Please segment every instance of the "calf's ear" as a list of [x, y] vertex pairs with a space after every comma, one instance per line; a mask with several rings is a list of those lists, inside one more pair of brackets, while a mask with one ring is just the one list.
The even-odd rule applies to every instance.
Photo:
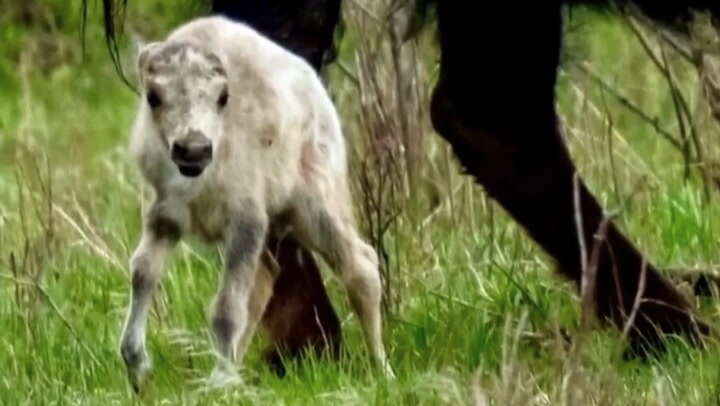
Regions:
[[162, 42], [151, 42], [147, 43], [140, 43], [136, 44], [137, 53], [137, 57], [136, 68], [139, 76], [142, 78], [147, 68], [147, 64], [150, 58], [154, 53], [160, 46]]

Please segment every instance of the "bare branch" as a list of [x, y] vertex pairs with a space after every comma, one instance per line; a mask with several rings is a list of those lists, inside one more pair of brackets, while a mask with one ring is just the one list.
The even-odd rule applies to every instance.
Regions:
[[661, 127], [657, 118], [651, 117], [640, 108], [606, 82], [599, 76], [582, 64], [576, 62], [575, 66], [583, 73], [595, 82], [610, 95], [623, 105], [627, 109], [649, 125], [675, 148], [682, 153], [683, 149], [682, 143], [676, 139], [674, 135]]

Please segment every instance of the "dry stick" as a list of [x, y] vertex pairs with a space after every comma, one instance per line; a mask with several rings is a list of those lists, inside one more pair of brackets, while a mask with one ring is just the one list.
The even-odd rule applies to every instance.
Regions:
[[585, 238], [580, 199], [580, 187], [579, 174], [576, 172], [573, 177], [573, 188], [574, 214], [578, 236], [578, 241], [580, 249], [582, 274], [581, 277], [581, 326], [588, 328], [596, 313], [596, 290], [597, 274], [602, 245], [606, 240], [607, 230], [611, 220], [618, 214], [612, 213], [603, 217], [593, 237], [594, 241], [589, 261], [587, 255], [587, 250]]
[[[684, 98], [677, 86], [671, 70], [663, 44], [660, 42], [660, 51], [662, 62], [658, 61], [653, 55], [652, 59], [656, 65], [662, 63], [660, 70], [666, 81], [671, 92], [672, 99], [677, 121], [684, 141], [684, 146], [686, 151], [685, 162], [685, 179], [689, 178], [690, 166], [690, 147], [688, 139], [694, 143], [696, 154], [696, 161], [701, 161], [701, 151], [697, 137], [694, 121]], [[685, 124], [689, 124], [689, 134]], [[653, 52], [647, 47], [646, 52]]]
[[[399, 121], [398, 125], [399, 135], [397, 141], [403, 150], [392, 150], [400, 157], [391, 161], [392, 170], [396, 179], [391, 189], [393, 202], [404, 201], [410, 196], [412, 187], [416, 182], [416, 164], [420, 139], [412, 139], [423, 133], [416, 127], [419, 120], [415, 120], [419, 97], [417, 93], [405, 94], [407, 89], [418, 88], [410, 85], [418, 76], [417, 65], [411, 62], [408, 66], [405, 61], [413, 61], [415, 57], [416, 40], [404, 43], [400, 35], [391, 25], [396, 19], [406, 17], [408, 22], [412, 19], [407, 13], [412, 13], [412, 9], [405, 8], [407, 1], [395, 1], [390, 7], [388, 14], [385, 30], [388, 34], [391, 59], [390, 79], [395, 81], [395, 120]], [[390, 227], [396, 224], [401, 212], [399, 205], [394, 214], [390, 214], [383, 229], [382, 234], [388, 232]], [[398, 240], [394, 239], [395, 256], [398, 257], [399, 251]], [[395, 260], [395, 275], [399, 270], [399, 261]], [[390, 268], [389, 260], [386, 266]]]
[[[581, 301], [581, 326], [585, 329], [590, 328], [590, 323], [595, 314], [595, 307], [594, 303], [596, 280], [597, 263], [593, 264], [592, 271], [588, 268], [592, 267], [588, 263], [587, 252], [580, 199], [580, 180], [579, 175], [576, 171], [573, 177], [573, 186], [574, 214], [578, 236], [581, 260], [581, 287], [580, 291]], [[597, 257], [593, 251], [593, 259], [597, 262]]]
[[663, 61], [660, 60], [650, 46], [647, 40], [635, 21], [630, 17], [626, 17], [624, 20], [638, 40], [647, 55], [663, 76], [668, 84], [671, 94], [682, 141], [682, 147], [680, 150], [683, 156], [684, 168], [684, 177], [686, 181], [690, 173], [690, 148], [689, 139], [682, 113], [679, 105], [680, 103], [678, 99], [682, 97], [677, 90], [666, 60], [666, 54], [662, 52]]
[[[704, 151], [698, 135], [697, 124], [689, 107], [689, 104], [677, 85], [677, 82], [672, 75], [671, 69], [663, 43], [661, 41], [660, 45], [661, 53], [667, 74], [666, 79], [671, 90], [676, 111], [678, 118], [678, 123], [682, 122], [682, 117], [684, 116], [689, 126], [689, 131], [690, 139], [695, 150], [695, 163], [700, 165], [699, 167], [701, 178], [703, 182], [703, 190], [706, 201], [710, 200], [709, 180], [706, 171], [703, 166], [704, 161]], [[687, 163], [687, 170], [689, 173], [689, 163]], [[678, 113], [678, 106], [680, 110]]]
[[613, 142], [614, 124], [614, 120], [609, 108], [605, 95], [606, 91], [601, 88], [601, 99], [603, 108], [603, 112], [605, 119], [603, 120], [606, 124], [607, 144], [607, 150], [611, 176], [613, 184], [613, 190], [616, 200], [620, 202], [620, 188], [617, 173], [616, 165], [613, 152], [614, 147]]
[[676, 39], [674, 38], [664, 30], [660, 29], [658, 32], [659, 37], [674, 50], [676, 54], [680, 55], [686, 62], [696, 66], [696, 61], [693, 57], [692, 52], [686, 49], [678, 43]]
[[[670, 70], [667, 60], [666, 54], [663, 49], [661, 53], [664, 65], [663, 75], [670, 89], [676, 118], [683, 141], [684, 150], [684, 177], [686, 181], [689, 179], [691, 162], [690, 149], [690, 145], [689, 141], [696, 139], [694, 135], [688, 133], [685, 120], [691, 123], [692, 121], [690, 117], [686, 117], [685, 112], [680, 105], [683, 104], [680, 100], [684, 100], [675, 85]], [[695, 133], [694, 126], [690, 125], [690, 133]], [[699, 155], [696, 147], [696, 155]]]
[[[680, 91], [673, 76], [663, 43], [660, 43], [661, 54], [665, 65], [667, 74], [666, 79], [671, 89], [673, 97], [673, 102], [675, 106], [679, 123], [684, 115], [689, 127], [690, 139], [695, 150], [695, 163], [700, 165], [699, 167], [701, 178], [703, 182], [703, 190], [706, 201], [710, 200], [709, 180], [703, 166], [704, 160], [704, 151], [698, 135], [697, 125], [686, 99]], [[679, 106], [680, 112], [677, 112]]]
[[358, 88], [360, 84], [360, 80], [358, 78], [343, 61], [338, 60], [336, 63], [342, 73]]
[[[608, 125], [613, 136], [619, 140], [626, 149], [627, 154], [622, 154], [619, 156], [625, 161], [625, 165], [631, 166], [639, 171], [644, 171], [651, 175], [654, 175], [649, 165], [631, 146], [616, 126], [611, 126], [608, 117], [604, 116], [599, 107], [595, 105], [575, 81], [572, 81], [572, 86], [577, 95], [577, 97], [582, 98], [588, 109], [594, 116]], [[633, 164], [627, 156], [625, 155], [632, 154], [633, 158], [644, 167], [640, 168]], [[569, 131], [576, 133], [577, 131], [565, 123], [564, 117], [561, 117], [564, 127], [568, 128]], [[656, 177], [652, 179], [656, 184], [660, 181]], [[605, 94], [606, 89], [601, 88], [600, 90]], [[605, 98], [603, 96], [603, 102], [605, 102]]]
[[[646, 53], [665, 79], [671, 92], [672, 100], [683, 142], [683, 147], [682, 151], [685, 165], [685, 172], [684, 176], [687, 181], [690, 173], [691, 160], [690, 151], [690, 142], [692, 142], [695, 152], [695, 158], [694, 163], [702, 163], [704, 154], [702, 147], [697, 134], [697, 127], [691, 113], [686, 100], [680, 91], [672, 74], [663, 43], [660, 42], [661, 60], [657, 57], [635, 21], [630, 17], [624, 18], [639, 41]], [[710, 196], [708, 181], [705, 171], [701, 171], [701, 177], [703, 181], [703, 191], [707, 201]], [[686, 121], [690, 128], [686, 130]], [[656, 28], [656, 33], [659, 33]]]
[[657, 118], [651, 117], [640, 108], [634, 104], [626, 97], [612, 87], [596, 74], [580, 63], [575, 63], [575, 66], [583, 73], [589, 77], [622, 105], [642, 120], [653, 127], [653, 129], [679, 151], [682, 152], [683, 148], [682, 143], [676, 139], [673, 134], [661, 127]]
[[[582, 214], [580, 204], [580, 194], [579, 175], [576, 171], [573, 176], [573, 192], [574, 214], [579, 246], [580, 250], [582, 275], [581, 280], [581, 299], [586, 295], [587, 285], [588, 281], [586, 280], [587, 260], [587, 256], [586, 243], [584, 237], [584, 229], [582, 219]], [[586, 320], [585, 312], [586, 308], [582, 308], [583, 315], [581, 319]]]
[[[694, 314], [686, 309], [676, 306], [670, 304], [664, 301], [655, 299], [647, 298], [641, 298], [640, 303], [636, 303], [633, 309], [635, 312], [635, 307], [642, 303], [647, 303], [659, 305], [680, 313], [683, 313], [689, 317], [692, 321], [691, 325], [697, 337], [703, 337], [703, 333], [699, 329], [699, 327], [696, 321], [697, 320]], [[629, 330], [634, 320], [630, 319], [625, 327], [624, 332], [625, 333], [625, 329]], [[716, 336], [717, 332], [711, 329], [710, 336]], [[642, 275], [640, 276], [644, 278], [644, 267]], [[644, 280], [640, 280], [643, 284], [644, 289]], [[627, 335], [623, 334], [623, 338], [626, 338]]]
[[[360, 93], [360, 127], [370, 134], [364, 146], [369, 149], [367, 156], [360, 163], [362, 169], [358, 175], [359, 186], [364, 196], [362, 207], [367, 216], [373, 244], [381, 258], [382, 277], [389, 280], [391, 264], [383, 243], [384, 236], [396, 223], [402, 211], [400, 203], [407, 195], [403, 182], [408, 180], [408, 159], [398, 147], [405, 147], [408, 152], [407, 135], [411, 132], [407, 119], [397, 119], [409, 114], [394, 114], [400, 111], [408, 112], [413, 105], [411, 101], [404, 100], [398, 91], [386, 98], [389, 89], [402, 90], [399, 78], [403, 77], [400, 61], [401, 57], [397, 52], [400, 47], [398, 39], [392, 37], [393, 31], [387, 34], [391, 21], [399, 3], [385, 1], [378, 7], [369, 8], [355, 1], [350, 22], [361, 28], [369, 27], [358, 47], [354, 73], [345, 66], [340, 66], [347, 76], [357, 75], [352, 81]], [[386, 58], [387, 45], [390, 46], [390, 61], [386, 64], [374, 64], [370, 61]], [[385, 296], [390, 298], [391, 284], [386, 282]], [[384, 82], [395, 79], [397, 87]]]
[[[674, 51], [690, 64], [695, 65], [695, 59], [691, 50], [689, 50], [683, 45], [670, 33], [664, 29], [658, 29], [657, 33], [661, 39], [667, 43]], [[639, 21], [646, 26], [652, 26], [657, 28], [656, 23], [648, 18], [636, 9], [635, 8], [627, 10], [627, 14], [635, 20]]]
[[350, 3], [354, 5], [372, 20], [379, 24], [383, 24], [383, 19], [375, 15], [372, 11], [368, 9], [366, 5], [362, 4], [357, 0], [352, 0]]
[[[387, 151], [377, 144], [381, 135], [385, 131], [372, 131], [381, 128], [391, 128], [392, 124], [383, 99], [376, 96], [381, 93], [382, 86], [378, 81], [377, 70], [367, 62], [369, 58], [362, 59], [359, 54], [356, 59], [356, 64], [358, 68], [358, 81], [357, 85], [361, 95], [361, 121], [370, 131], [371, 135], [369, 148], [372, 152], [369, 157], [379, 160], [378, 165], [373, 165], [376, 169], [376, 188], [372, 187], [370, 164], [375, 164], [366, 159], [361, 163], [363, 169], [359, 175], [360, 186], [364, 196], [363, 204], [367, 214], [373, 213], [368, 218], [373, 244], [381, 259], [381, 273], [384, 280], [383, 307], [386, 311], [392, 306], [391, 299], [391, 284], [389, 268], [389, 257], [383, 243], [383, 237], [401, 212], [397, 207], [394, 212], [388, 213], [386, 206], [395, 201], [394, 194], [395, 185], [391, 178], [398, 172], [397, 168], [387, 166], [395, 160], [383, 156]], [[366, 55], [371, 54], [370, 41], [361, 44], [361, 51]]]
[[[636, 36], [640, 33], [638, 22], [648, 27], [653, 27], [661, 39], [666, 42], [684, 59], [694, 65], [692, 52], [688, 50], [666, 31], [657, 29], [658, 27], [656, 23], [650, 19], [646, 17], [643, 13], [638, 10], [633, 8], [628, 10], [624, 15], [624, 19], [625, 21]], [[652, 57], [655, 55], [649, 55]]]
[[[596, 256], [599, 252], [599, 246], [605, 238], [607, 231], [607, 227], [612, 216], [604, 217], [598, 229], [592, 255], [593, 266], [592, 270], [585, 268], [585, 259], [583, 259], [583, 278], [581, 286], [585, 289], [591, 281], [595, 284], [598, 258]], [[633, 308], [627, 322], [624, 327], [622, 337], [626, 339], [630, 329], [634, 322], [639, 308], [642, 296], [645, 290], [645, 285], [647, 262], [643, 257], [643, 263], [640, 275], [640, 280], [634, 303]], [[613, 96], [617, 98], [632, 111], [641, 116], [645, 114], [638, 108], [631, 108], [626, 98], [621, 96], [599, 78], [584, 67], [579, 65], [580, 69], [596, 81]], [[575, 194], [575, 216], [578, 227], [578, 232], [582, 232], [582, 227], [580, 222], [579, 201], [579, 196], [576, 178], [574, 178]], [[648, 121], [655, 125], [655, 129], [677, 148], [685, 152], [670, 133], [663, 134], [656, 120]], [[622, 292], [618, 289], [619, 283], [619, 277], [617, 268], [612, 260], [613, 266], [613, 276], [615, 280], [616, 289], [621, 305], [622, 303]], [[585, 310], [589, 303], [594, 304], [594, 302], [589, 302], [592, 298], [588, 292], [583, 291], [582, 297], [583, 307], [583, 317], [585, 314]], [[582, 235], [578, 237], [583, 251], [585, 248], [584, 239]], [[610, 255], [613, 255], [612, 247], [609, 246]], [[585, 258], [588, 255], [583, 252], [580, 254]], [[622, 305], [619, 310], [623, 311]]]
[[656, 67], [660, 70], [663, 75], [668, 75], [667, 67], [662, 64], [651, 48], [647, 40], [635, 21], [629, 17], [625, 17], [624, 20], [630, 29], [639, 41], [640, 44], [648, 56]]
[[591, 320], [586, 314], [592, 315], [596, 314], [596, 287], [598, 264], [599, 264], [601, 248], [606, 239], [607, 229], [610, 222], [610, 217], [605, 216], [599, 225], [597, 231], [593, 236], [594, 241], [589, 262], [583, 273], [583, 286], [585, 290], [582, 294], [582, 304], [584, 319], [583, 324], [588, 327]]
[[622, 332], [622, 338], [624, 342], [627, 339], [630, 331], [633, 325], [639, 309], [640, 305], [644, 300], [642, 299], [645, 289], [646, 281], [646, 277], [647, 261], [643, 258], [640, 277], [632, 310], [626, 322]]
[[693, 320], [692, 325], [698, 337], [703, 336], [695, 322], [695, 315], [686, 309], [673, 305], [661, 300], [649, 298], [642, 298], [646, 284], [646, 275], [647, 261], [643, 258], [640, 278], [632, 311], [623, 329], [623, 340], [627, 339], [627, 337], [639, 310], [639, 306], [643, 303], [649, 303], [659, 305], [680, 313], [683, 313]]
[[597, 274], [602, 245], [606, 241], [607, 231], [608, 227], [613, 216], [604, 216], [598, 227], [597, 231], [593, 236], [593, 245], [589, 260], [587, 258], [586, 245], [584, 241], [585, 237], [583, 233], [582, 216], [579, 199], [577, 176], [574, 178], [575, 196], [575, 216], [577, 229], [579, 234], [578, 238], [581, 248], [582, 265], [581, 292], [582, 326], [589, 327], [591, 321], [596, 313], [596, 292]]
[[[680, 313], [683, 313], [689, 317], [692, 321], [691, 325], [697, 337], [703, 337], [703, 334], [700, 330], [694, 313], [688, 310], [668, 303], [664, 301], [650, 298], [641, 300], [645, 303], [649, 303], [654, 304], [668, 308]], [[712, 328], [710, 330], [709, 336], [714, 337], [718, 337], [718, 331]]]
[[[612, 246], [608, 244], [608, 254], [609, 252], [612, 273], [615, 290], [616, 296], [617, 294], [618, 303], [624, 303], [624, 296], [620, 287], [621, 286], [618, 267], [617, 266], [617, 259]], [[641, 188], [639, 184], [644, 181], [641, 177], [632, 189], [634, 191], [628, 195], [621, 204], [621, 208], [613, 214], [606, 216], [609, 220], [619, 215], [619, 213], [627, 207], [629, 202], [634, 196], [640, 192]], [[621, 317], [627, 317], [624, 310], [623, 306], [620, 306]]]
[[18, 285], [23, 285], [35, 288], [45, 299], [50, 305], [53, 310], [66, 327], [69, 330], [76, 340], [83, 348], [97, 365], [101, 364], [100, 362], [90, 347], [82, 340], [80, 336], [70, 323], [64, 316], [55, 302], [43, 287], [34, 281], [23, 280], [10, 275], [0, 274], [0, 278], [6, 279], [11, 281]]
[[400, 11], [405, 7], [409, 7], [409, 10], [412, 10], [414, 5], [414, 0], [394, 0], [396, 1], [391, 1], [386, 14], [390, 17], [396, 13]]

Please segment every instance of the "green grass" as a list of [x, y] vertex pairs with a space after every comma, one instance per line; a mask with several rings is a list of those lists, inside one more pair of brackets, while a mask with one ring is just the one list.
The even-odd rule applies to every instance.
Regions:
[[[341, 317], [346, 346], [341, 363], [312, 359], [291, 365], [286, 378], [275, 377], [259, 360], [264, 338], [255, 339], [242, 372], [247, 384], [235, 390], [205, 392], [191, 381], [207, 376], [212, 366], [207, 325], [207, 308], [216, 288], [220, 260], [215, 249], [190, 240], [180, 246], [169, 265], [150, 318], [148, 345], [154, 369], [141, 398], [131, 394], [116, 347], [128, 297], [127, 259], [139, 237], [142, 185], [124, 150], [134, 107], [134, 96], [117, 78], [104, 48], [98, 10], [91, 11], [84, 56], [79, 44], [79, 4], [54, 1], [0, 7], [11, 11], [0, 17], [0, 385], [0, 405], [108, 404], [386, 404], [390, 405], [469, 404], [485, 397], [498, 405], [524, 404], [713, 405], [720, 402], [720, 348], [713, 344], [706, 352], [689, 349], [683, 342], [671, 343], [667, 356], [645, 363], [621, 360], [622, 346], [617, 331], [580, 329], [578, 299], [571, 287], [552, 273], [552, 265], [511, 220], [447, 159], [447, 147], [433, 136], [421, 173], [453, 195], [437, 200], [421, 187], [384, 241], [390, 249], [395, 307], [386, 319], [385, 340], [398, 379], [386, 382], [369, 365], [357, 320], [352, 317], [337, 282], [326, 271], [331, 297]], [[717, 246], [720, 210], [715, 192], [706, 203], [697, 175], [684, 182], [681, 156], [644, 124], [567, 63], [558, 84], [559, 106], [566, 128], [566, 138], [583, 175], [608, 210], [620, 210], [618, 223], [659, 266], [711, 266], [720, 262]], [[594, 70], [658, 119], [663, 127], [677, 132], [670, 96], [663, 81], [618, 19], [580, 13], [582, 29], [568, 36], [568, 57], [590, 61]], [[159, 1], [132, 1], [128, 16], [131, 26], [152, 39], [197, 11], [188, 5], [172, 12]], [[350, 82], [332, 66], [330, 83], [353, 144], [361, 139]], [[691, 70], [675, 60], [684, 91], [694, 100], [699, 98]], [[710, 162], [720, 151], [711, 140], [718, 128], [707, 122], [701, 128]], [[703, 314], [717, 326], [717, 302], [699, 302]], [[353, 44], [343, 47], [343, 62], [353, 67]], [[616, 134], [609, 138], [606, 117], [612, 117]], [[361, 36], [349, 34], [346, 41], [358, 41]]]

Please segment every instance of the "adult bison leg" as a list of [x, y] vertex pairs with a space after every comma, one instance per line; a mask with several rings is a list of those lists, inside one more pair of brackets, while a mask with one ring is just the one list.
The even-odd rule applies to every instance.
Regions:
[[[290, 235], [281, 240], [271, 238], [268, 244], [278, 263], [280, 272], [274, 283], [274, 291], [263, 315], [262, 324], [272, 342], [266, 352], [266, 359], [272, 368], [280, 374], [284, 371], [281, 361], [283, 357], [296, 357], [309, 350], [334, 356], [338, 354], [341, 342], [341, 333], [339, 321], [326, 293], [315, 258]], [[339, 18], [340, 0], [273, 0], [255, 1], [213, 0], [212, 12], [247, 23], [279, 44], [303, 57], [319, 71], [332, 50], [334, 32]]]
[[[440, 78], [432, 103], [432, 117], [435, 128], [450, 144], [464, 167], [526, 230], [533, 239], [557, 261], [559, 271], [579, 285], [582, 277], [581, 254], [574, 208], [574, 183], [575, 169], [559, 132], [554, 103], [554, 90], [561, 38], [561, 11], [541, 1], [520, 13], [492, 10], [483, 17], [464, 9], [460, 2], [443, 2], [438, 5], [440, 39], [442, 48]], [[596, 310], [601, 319], [610, 320], [620, 327], [624, 325], [632, 311], [641, 277], [644, 268], [645, 286], [630, 336], [633, 349], [644, 350], [662, 345], [658, 338], [664, 333], [682, 333], [695, 339], [708, 330], [704, 324], [694, 322], [689, 303], [678, 292], [611, 223], [600, 247], [595, 296]], [[603, 219], [602, 209], [583, 183], [579, 181], [579, 191], [584, 245], [590, 250], [594, 245], [594, 235]], [[502, 16], [513, 16], [508, 21]]]

